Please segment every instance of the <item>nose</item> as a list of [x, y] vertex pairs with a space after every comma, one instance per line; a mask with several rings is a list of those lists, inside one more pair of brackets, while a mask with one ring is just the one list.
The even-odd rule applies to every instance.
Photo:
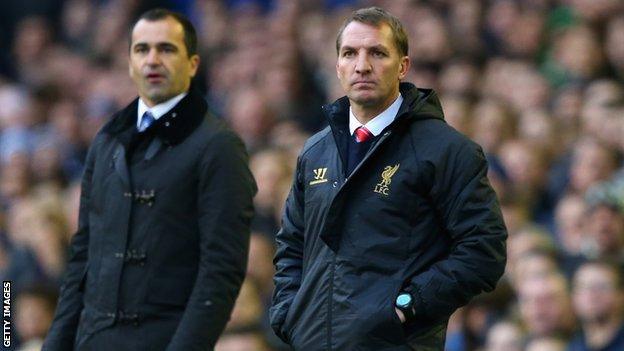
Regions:
[[153, 48], [151, 49], [150, 49], [147, 56], [146, 57], [146, 62], [148, 65], [155, 66], [160, 64], [161, 62], [158, 50], [154, 48]]
[[372, 68], [367, 55], [364, 53], [358, 53], [355, 70], [356, 70], [356, 73], [361, 74], [366, 74], [371, 72]]

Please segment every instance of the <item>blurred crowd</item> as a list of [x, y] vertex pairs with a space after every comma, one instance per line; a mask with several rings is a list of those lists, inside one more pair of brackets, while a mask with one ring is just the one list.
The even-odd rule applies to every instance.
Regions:
[[447, 337], [448, 351], [492, 351], [624, 350], [624, 48], [624, 3], [620, 0], [376, 0], [220, 0], [147, 1], [135, 0], [24, 0], [3, 2], [0, 21], [0, 276], [13, 282], [15, 342], [20, 350], [37, 350], [49, 327], [72, 233], [76, 228], [80, 178], [88, 143], [110, 115], [137, 97], [128, 73], [128, 31], [133, 19], [147, 8], [162, 6], [186, 13], [198, 27], [202, 64], [194, 85], [205, 93], [212, 110], [230, 123], [246, 142], [251, 157], [250, 166], [259, 184], [247, 276], [230, 322], [216, 349], [220, 351], [255, 351], [288, 350], [273, 337], [265, 317], [272, 290], [273, 238], [279, 227], [280, 213], [292, 180], [295, 159], [306, 138], [325, 125], [320, 106], [343, 95], [335, 75], [335, 34], [343, 19], [355, 8], [372, 5], [384, 7], [403, 21], [410, 38], [411, 70], [406, 80], [439, 93], [447, 122], [482, 145], [490, 163], [490, 180], [497, 192], [509, 232], [507, 271], [495, 291], [477, 298], [452, 316]]

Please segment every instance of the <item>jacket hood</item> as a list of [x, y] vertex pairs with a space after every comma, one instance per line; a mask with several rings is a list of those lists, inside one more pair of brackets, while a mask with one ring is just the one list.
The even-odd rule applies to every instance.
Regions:
[[[426, 89], [418, 88], [414, 85], [406, 82], [401, 82], [399, 88], [400, 92], [404, 100], [397, 115], [397, 119], [409, 119], [413, 120], [436, 119], [444, 120], [442, 108], [438, 97], [436, 93], [433, 89]], [[348, 97], [344, 96], [333, 103], [322, 107], [327, 114], [330, 124], [341, 124], [348, 123], [348, 116], [350, 103]]]

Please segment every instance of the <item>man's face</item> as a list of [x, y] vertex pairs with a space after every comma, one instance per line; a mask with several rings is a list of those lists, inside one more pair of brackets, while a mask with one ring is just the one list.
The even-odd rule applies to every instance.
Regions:
[[400, 79], [404, 78], [409, 67], [409, 58], [400, 54], [395, 44], [391, 29], [386, 23], [378, 27], [354, 21], [347, 25], [342, 34], [336, 67], [338, 78], [351, 103], [365, 109], [370, 108], [378, 108], [387, 106], [398, 96]]
[[160, 20], [153, 21], [141, 20], [135, 25], [132, 34], [129, 63], [129, 72], [138, 89], [139, 95], [149, 107], [165, 101], [189, 89], [191, 79], [196, 73], [200, 58], [196, 55], [189, 57], [184, 41], [184, 33], [182, 25], [170, 16]]
[[573, 300], [575, 310], [580, 319], [589, 322], [603, 322], [609, 319], [613, 314], [621, 313], [624, 306], [624, 299], [616, 283], [617, 278], [613, 272], [606, 268], [598, 265], [585, 265], [578, 270], [575, 275], [574, 280]]
[[606, 205], [598, 205], [592, 209], [587, 219], [585, 227], [587, 235], [586, 239], [595, 244], [599, 254], [604, 255], [618, 255], [624, 247], [624, 217], [618, 210]]
[[530, 278], [520, 284], [518, 288], [520, 313], [529, 333], [535, 336], [548, 336], [567, 330], [567, 324], [571, 323], [572, 313], [570, 300], [565, 287], [565, 282], [557, 280], [551, 277], [542, 277], [540, 278]]
[[33, 339], [45, 337], [46, 334], [52, 322], [53, 316], [53, 312], [47, 306], [45, 300], [39, 297], [30, 295], [26, 295], [17, 297], [17, 305], [16, 324], [20, 331], [20, 336], [26, 341]]

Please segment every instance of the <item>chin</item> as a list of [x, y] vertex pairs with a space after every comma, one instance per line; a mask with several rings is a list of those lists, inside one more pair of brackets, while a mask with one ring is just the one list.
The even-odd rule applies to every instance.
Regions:
[[361, 101], [367, 100], [376, 99], [377, 95], [375, 91], [369, 90], [353, 90], [348, 94], [352, 100], [363, 100]]
[[376, 96], [365, 95], [355, 94], [357, 95], [350, 96], [349, 99], [359, 105], [366, 106], [373, 106], [379, 103], [379, 98]]
[[169, 96], [163, 92], [159, 92], [154, 92], [148, 95], [151, 100], [159, 103], [165, 101], [169, 98]]

